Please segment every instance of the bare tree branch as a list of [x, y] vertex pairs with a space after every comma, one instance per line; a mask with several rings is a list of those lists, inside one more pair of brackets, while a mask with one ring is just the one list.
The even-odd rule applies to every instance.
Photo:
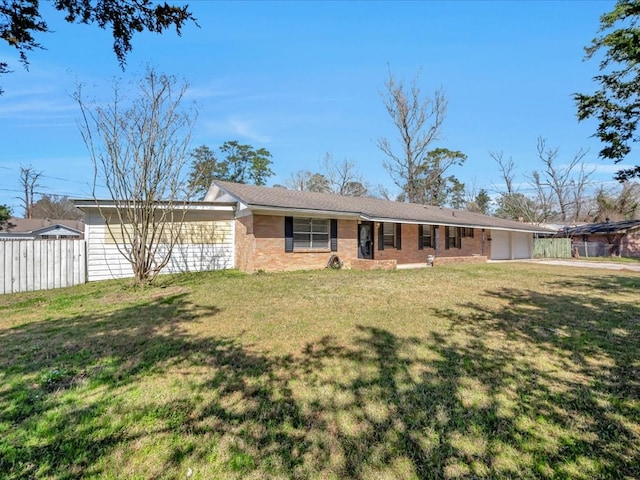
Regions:
[[[553, 195], [556, 204], [559, 210], [559, 218], [562, 222], [569, 220], [578, 220], [581, 205], [585, 200], [583, 196], [587, 182], [596, 169], [587, 170], [582, 162], [588, 151], [580, 149], [568, 163], [563, 165], [558, 165], [559, 147], [553, 148], [548, 148], [545, 139], [539, 138], [537, 144], [537, 154], [546, 169], [542, 175], [535, 171], [532, 180], [532, 184], [538, 192], [540, 199], [544, 198], [547, 203], [551, 201], [549, 195]], [[576, 177], [576, 168], [578, 172]]]
[[31, 165], [27, 166], [20, 165], [20, 186], [24, 195], [20, 199], [24, 209], [24, 218], [33, 218], [34, 196], [36, 189], [43, 186], [37, 182], [44, 172], [40, 171], [35, 171]]
[[517, 192], [514, 187], [515, 169], [515, 165], [513, 160], [510, 156], [508, 160], [504, 158], [504, 153], [501, 151], [496, 151], [492, 152], [489, 152], [490, 157], [497, 163], [503, 180], [505, 184], [507, 194], [512, 194]]
[[409, 88], [405, 88], [403, 82], [396, 79], [389, 68], [389, 76], [385, 83], [385, 90], [382, 95], [384, 106], [398, 132], [397, 149], [388, 139], [383, 137], [377, 140], [377, 147], [388, 157], [383, 164], [396, 185], [406, 192], [408, 201], [416, 202], [419, 196], [418, 192], [417, 177], [424, 168], [427, 151], [432, 144], [440, 138], [442, 124], [446, 116], [447, 101], [441, 89], [435, 91], [433, 97], [422, 97], [417, 82], [418, 77], [414, 78]]
[[76, 97], [82, 113], [81, 133], [94, 164], [94, 198], [98, 181], [106, 187], [115, 208], [107, 210], [97, 201], [98, 208], [106, 223], [109, 234], [120, 252], [132, 266], [136, 282], [141, 285], [152, 282], [169, 261], [174, 246], [179, 239], [190, 198], [182, 172], [188, 158], [188, 149], [195, 112], [181, 110], [180, 105], [187, 88], [187, 84], [178, 84], [174, 78], [156, 73], [152, 68], [148, 68], [145, 77], [140, 83], [140, 95], [129, 101], [122, 93], [120, 85], [116, 82], [113, 87], [114, 98], [112, 103], [89, 105], [83, 98], [79, 89]]

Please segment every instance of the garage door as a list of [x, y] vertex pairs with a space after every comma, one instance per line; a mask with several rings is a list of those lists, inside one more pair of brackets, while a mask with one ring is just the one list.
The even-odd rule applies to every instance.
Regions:
[[529, 233], [517, 232], [512, 232], [513, 244], [512, 242], [513, 250], [513, 259], [527, 259], [533, 257], [533, 235]]
[[506, 260], [511, 259], [511, 255], [510, 238], [509, 232], [505, 231], [500, 231], [496, 230], [491, 232], [491, 259], [496, 260]]
[[532, 258], [533, 246], [533, 239], [531, 233], [518, 232], [498, 231], [496, 230], [491, 233], [492, 242], [491, 243], [491, 259], [496, 260], [523, 259]]

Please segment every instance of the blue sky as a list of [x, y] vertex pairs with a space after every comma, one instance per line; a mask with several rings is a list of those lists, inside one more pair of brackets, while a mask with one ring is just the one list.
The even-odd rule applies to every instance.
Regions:
[[36, 37], [48, 50], [30, 52], [28, 73], [17, 62], [17, 55], [3, 43], [0, 47], [0, 57], [9, 61], [15, 73], [0, 76], [4, 94], [0, 99], [0, 204], [8, 204], [21, 216], [18, 176], [21, 163], [43, 172], [40, 191], [80, 198], [91, 196], [92, 166], [78, 129], [79, 109], [70, 97], [79, 81], [89, 86], [107, 101], [112, 78], [138, 78], [149, 62], [160, 72], [175, 75], [190, 82], [189, 99], [195, 101], [199, 114], [193, 134], [193, 146], [206, 145], [215, 149], [229, 139], [268, 149], [272, 154], [274, 175], [268, 184], [284, 183], [293, 172], [303, 169], [317, 170], [325, 152], [356, 163], [367, 182], [384, 185], [393, 193], [399, 192], [382, 166], [384, 156], [374, 144], [379, 137], [395, 138], [396, 133], [380, 99], [389, 65], [397, 78], [410, 82], [420, 71], [419, 84], [423, 94], [430, 95], [441, 86], [450, 104], [439, 146], [466, 153], [467, 163], [453, 172], [464, 182], [489, 189], [499, 188], [500, 174], [488, 152], [501, 151], [515, 162], [520, 180], [538, 166], [535, 147], [539, 136], [560, 149], [559, 161], [569, 161], [580, 147], [591, 150], [584, 160], [598, 168], [594, 183], [609, 182], [618, 167], [598, 159], [599, 143], [592, 137], [595, 123], [577, 123], [572, 93], [594, 91], [597, 61], [583, 62], [584, 48], [597, 33], [600, 15], [613, 9], [614, 1], [532, 1], [292, 2], [227, 2], [192, 0], [189, 4], [201, 27], [188, 26], [180, 37], [172, 33], [135, 35], [125, 73], [118, 67], [109, 33], [92, 26], [66, 24], [45, 1], [43, 11], [54, 33]]

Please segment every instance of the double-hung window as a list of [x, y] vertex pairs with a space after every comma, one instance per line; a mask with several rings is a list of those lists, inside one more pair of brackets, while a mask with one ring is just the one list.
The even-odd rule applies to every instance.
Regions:
[[394, 248], [400, 251], [401, 247], [401, 224], [399, 223], [384, 222], [379, 224], [378, 231], [378, 250], [383, 250], [387, 248]]
[[445, 227], [445, 249], [457, 248], [461, 248], [461, 244], [462, 230], [460, 227]]
[[329, 219], [306, 218], [293, 218], [293, 250], [310, 249], [329, 249], [330, 227], [330, 223]]
[[435, 248], [435, 232], [436, 226], [432, 225], [421, 225], [420, 228], [421, 242], [419, 246], [421, 248]]
[[383, 232], [384, 246], [393, 248], [396, 247], [396, 227], [394, 223], [383, 223], [382, 228], [383, 228]]

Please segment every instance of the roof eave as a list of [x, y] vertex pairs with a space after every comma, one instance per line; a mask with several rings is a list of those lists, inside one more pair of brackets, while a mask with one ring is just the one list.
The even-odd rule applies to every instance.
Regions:
[[436, 225], [455, 227], [462, 227], [478, 229], [487, 229], [496, 230], [515, 231], [531, 233], [553, 233], [553, 231], [541, 228], [517, 228], [484, 224], [473, 222], [449, 222], [438, 220], [420, 220], [385, 217], [376, 217], [363, 214], [362, 219], [375, 222], [388, 222], [423, 225]]
[[72, 227], [57, 223], [50, 225], [33, 230], [27, 233], [38, 235], [40, 235], [46, 232], [52, 231], [56, 231], [56, 226], [68, 231], [75, 233], [79, 235], [83, 235], [85, 233], [81, 231]]
[[304, 208], [281, 207], [265, 205], [249, 204], [247, 206], [251, 212], [255, 214], [268, 215], [285, 216], [295, 214], [306, 215], [312, 217], [331, 217], [339, 219], [359, 219], [363, 216], [358, 212], [339, 211]]
[[[235, 211], [237, 205], [236, 202], [193, 202], [183, 203], [177, 202], [157, 201], [154, 206], [161, 208], [170, 208], [174, 210], [210, 211]], [[77, 199], [72, 201], [75, 206], [81, 210], [112, 209], [122, 208], [122, 204], [117, 201], [109, 200], [93, 200]]]
[[471, 222], [466, 223], [462, 222], [447, 222], [435, 220], [421, 220], [392, 217], [383, 217], [370, 215], [360, 212], [339, 211], [303, 208], [279, 207], [270, 205], [250, 204], [247, 207], [255, 214], [285, 216], [294, 214], [305, 215], [312, 217], [331, 217], [341, 219], [347, 219], [369, 221], [382, 223], [387, 222], [421, 225], [436, 225], [482, 229], [511, 231], [527, 233], [552, 233], [552, 231], [542, 228], [530, 227], [517, 228], [502, 226], [496, 226]]

